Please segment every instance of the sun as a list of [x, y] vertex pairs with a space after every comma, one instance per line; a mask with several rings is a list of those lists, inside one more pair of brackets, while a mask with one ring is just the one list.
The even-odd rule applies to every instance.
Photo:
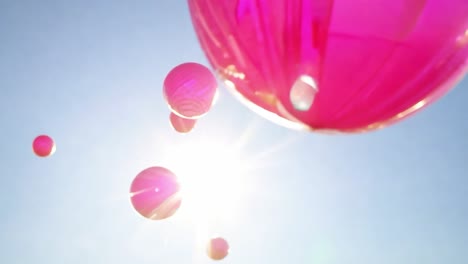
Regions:
[[206, 225], [210, 223], [235, 219], [236, 213], [240, 207], [249, 183], [249, 165], [239, 149], [226, 142], [212, 140], [200, 140], [173, 146], [169, 150], [165, 152], [164, 164], [177, 175], [181, 188], [182, 205], [178, 214], [182, 216], [192, 223]]

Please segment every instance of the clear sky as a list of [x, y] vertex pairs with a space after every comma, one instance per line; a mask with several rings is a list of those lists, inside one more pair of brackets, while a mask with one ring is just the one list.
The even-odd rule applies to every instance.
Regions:
[[[2, 0], [0, 4], [0, 180], [0, 263], [36, 264], [91, 263], [162, 263], [166, 264], [211, 263], [203, 251], [204, 236], [217, 233], [225, 237], [231, 245], [231, 252], [223, 263], [398, 264], [468, 263], [468, 113], [466, 108], [468, 79], [442, 99], [419, 114], [392, 127], [368, 134], [334, 136], [296, 132], [275, 125], [259, 117], [238, 102], [221, 87], [219, 99], [211, 112], [200, 121], [192, 134], [181, 136], [172, 131], [168, 119], [169, 111], [162, 98], [162, 82], [168, 71], [179, 63], [191, 61], [207, 64], [193, 31], [186, 2], [182, 0], [130, 1], [116, 0], [48, 1]], [[224, 192], [211, 192], [207, 189], [192, 189], [192, 200], [187, 198], [174, 217], [165, 221], [149, 221], [136, 214], [128, 199], [129, 186], [136, 174], [149, 166], [164, 165], [184, 174], [185, 182], [206, 181], [203, 170], [192, 173], [184, 164], [191, 155], [209, 165], [220, 153], [210, 153], [205, 145], [225, 151], [231, 149], [237, 158], [224, 158], [213, 182], [231, 183], [236, 187]], [[57, 141], [57, 151], [51, 158], [41, 159], [32, 154], [31, 141], [39, 134], [49, 134]], [[245, 165], [244, 173], [232, 173], [238, 159]]]

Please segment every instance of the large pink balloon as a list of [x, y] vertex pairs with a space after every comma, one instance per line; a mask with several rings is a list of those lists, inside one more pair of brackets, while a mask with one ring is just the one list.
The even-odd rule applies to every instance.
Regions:
[[55, 144], [52, 138], [46, 135], [40, 135], [35, 138], [32, 145], [34, 153], [38, 156], [41, 157], [47, 157], [51, 155], [55, 152], [56, 148]]
[[179, 132], [180, 133], [187, 133], [191, 131], [194, 127], [197, 121], [196, 119], [189, 119], [181, 117], [171, 112], [170, 115], [170, 122], [175, 131]]
[[267, 1], [245, 0], [188, 0], [194, 26], [202, 47], [211, 64], [231, 90], [253, 109], [278, 122], [312, 130], [354, 132], [377, 129], [401, 120], [439, 98], [457, 83], [466, 74], [468, 53], [468, 0], [273, 0]]
[[216, 93], [217, 85], [217, 81], [215, 77], [208, 68], [200, 64], [190, 62], [188, 63], [184, 63], [174, 68], [169, 72], [164, 81], [164, 97], [173, 112], [182, 117], [195, 119], [207, 113], [211, 107]]
[[147, 218], [154, 220], [159, 220], [167, 218], [173, 215], [181, 205], [181, 199], [179, 193], [180, 186], [175, 175], [168, 169], [161, 167], [151, 167], [144, 170], [136, 176], [131, 185], [130, 192], [132, 205], [138, 213]]
[[210, 258], [214, 260], [221, 260], [225, 258], [228, 255], [229, 251], [229, 245], [226, 240], [220, 237], [218, 237], [210, 240], [207, 246], [207, 253]]

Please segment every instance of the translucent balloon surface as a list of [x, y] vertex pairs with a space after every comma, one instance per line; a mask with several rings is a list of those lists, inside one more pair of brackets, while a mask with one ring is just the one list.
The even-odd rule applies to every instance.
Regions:
[[33, 150], [36, 155], [40, 157], [47, 157], [51, 155], [55, 152], [56, 147], [54, 142], [52, 138], [46, 135], [39, 135], [41, 136], [36, 137], [33, 142]]
[[164, 81], [164, 96], [172, 111], [181, 117], [190, 118], [197, 118], [207, 113], [211, 107], [217, 88], [217, 81], [215, 77], [208, 68], [200, 64], [190, 62], [179, 65], [171, 70], [166, 77]]
[[202, 47], [209, 61], [230, 89], [246, 104], [259, 113], [279, 123], [313, 130], [351, 132], [367, 131], [383, 127], [407, 117], [440, 97], [456, 84], [466, 74], [468, 53], [468, 0], [283, 0], [262, 1], [250, 0], [188, 0], [194, 26]]
[[162, 167], [151, 167], [144, 170], [137, 175], [133, 181], [130, 189], [131, 201], [136, 211], [145, 217], [154, 220], [159, 220], [167, 218], [173, 215], [181, 205], [181, 199], [179, 193], [180, 186], [175, 175], [167, 169]]
[[171, 112], [170, 116], [170, 120], [171, 124], [175, 131], [179, 132], [180, 133], [187, 133], [191, 131], [194, 127], [197, 121], [196, 119], [189, 119], [181, 117]]
[[210, 240], [207, 246], [207, 253], [210, 258], [214, 260], [219, 260], [223, 259], [228, 255], [229, 251], [229, 246], [226, 240], [222, 238], [218, 237], [219, 238], [214, 238]]

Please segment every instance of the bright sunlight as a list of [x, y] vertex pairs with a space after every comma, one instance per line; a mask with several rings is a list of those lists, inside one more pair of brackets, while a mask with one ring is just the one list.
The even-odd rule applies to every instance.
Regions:
[[235, 214], [249, 182], [248, 168], [247, 164], [242, 158], [242, 153], [231, 146], [212, 140], [172, 146], [168, 152], [166, 152], [163, 164], [174, 172], [177, 176], [181, 185], [182, 205], [178, 213], [190, 219], [183, 219], [202, 225], [224, 221], [235, 218]]

